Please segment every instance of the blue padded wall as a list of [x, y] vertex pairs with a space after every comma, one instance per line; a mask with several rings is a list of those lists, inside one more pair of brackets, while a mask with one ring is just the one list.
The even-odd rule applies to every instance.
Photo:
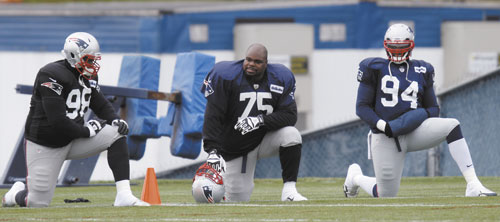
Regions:
[[182, 104], [169, 104], [168, 111], [166, 117], [162, 117], [160, 120], [159, 134], [171, 137], [171, 143], [170, 147], [172, 155], [187, 158], [193, 159], [197, 158], [201, 150], [201, 136], [206, 100], [200, 90], [204, 79], [207, 74], [213, 67], [215, 63], [215, 57], [197, 52], [192, 52], [188, 53], [182, 53], [178, 54], [174, 71], [174, 75], [172, 85], [172, 92], [180, 91], [182, 94]]
[[[158, 119], [156, 118], [157, 108], [157, 100], [127, 98], [126, 101], [126, 119], [130, 130], [128, 138], [130, 159], [139, 160], [144, 155], [146, 142], [145, 144], [146, 138], [157, 138], [161, 136], [157, 134], [158, 126]], [[141, 88], [154, 91], [158, 91], [159, 76], [160, 70], [160, 60], [158, 59], [144, 56], [123, 56], [118, 85], [119, 87]]]

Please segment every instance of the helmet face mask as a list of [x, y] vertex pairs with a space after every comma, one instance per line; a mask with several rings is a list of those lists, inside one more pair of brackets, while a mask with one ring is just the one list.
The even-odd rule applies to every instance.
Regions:
[[66, 39], [62, 53], [65, 58], [72, 67], [76, 68], [81, 75], [89, 80], [95, 78], [101, 66], [96, 62], [101, 59], [100, 48], [98, 42], [95, 37], [88, 33], [82, 32], [71, 33]]
[[192, 192], [193, 197], [197, 203], [217, 203], [221, 201], [224, 197], [225, 189], [222, 177], [216, 170], [209, 166], [205, 163], [197, 170], [195, 175], [193, 179]]
[[414, 33], [411, 28], [404, 24], [394, 24], [389, 27], [384, 37], [384, 47], [386, 51], [389, 60], [396, 63], [400, 64], [407, 60], [408, 60], [415, 45], [414, 40]]

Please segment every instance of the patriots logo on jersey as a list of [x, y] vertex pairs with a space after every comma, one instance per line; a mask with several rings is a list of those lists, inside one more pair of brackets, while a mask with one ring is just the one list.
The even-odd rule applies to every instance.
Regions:
[[203, 83], [205, 88], [205, 94], [204, 92], [205, 97], [207, 97], [214, 93], [214, 91], [211, 85], [211, 79], [205, 79]]
[[204, 186], [202, 187], [203, 189], [204, 195], [209, 203], [214, 203], [213, 195], [212, 194], [212, 190], [210, 186]]
[[63, 86], [55, 82], [45, 82], [40, 85], [48, 88], [52, 90], [59, 95], [61, 95], [63, 88]]
[[86, 49], [86, 48], [90, 45], [83, 40], [78, 38], [69, 38], [69, 41], [75, 42], [76, 45], [82, 50]]

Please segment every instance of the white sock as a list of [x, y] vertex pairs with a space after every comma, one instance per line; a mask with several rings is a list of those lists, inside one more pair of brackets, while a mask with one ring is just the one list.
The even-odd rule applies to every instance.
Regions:
[[131, 192], [130, 183], [130, 181], [128, 180], [120, 180], [122, 181], [117, 181], [116, 183], [117, 193], [119, 193], [125, 191]]
[[376, 184], [376, 178], [374, 177], [370, 177], [362, 175], [358, 175], [354, 177], [353, 180], [354, 185], [356, 185], [362, 188], [364, 191], [372, 196], [373, 196], [373, 188]]
[[297, 192], [296, 187], [296, 182], [292, 181], [287, 181], [289, 182], [285, 182], [284, 185], [283, 190], [289, 191], [293, 191]]
[[449, 150], [452, 157], [454, 159], [463, 175], [467, 183], [477, 180], [478, 180], [475, 171], [469, 150], [469, 148], [464, 138], [452, 142], [452, 143], [447, 144], [449, 145]]

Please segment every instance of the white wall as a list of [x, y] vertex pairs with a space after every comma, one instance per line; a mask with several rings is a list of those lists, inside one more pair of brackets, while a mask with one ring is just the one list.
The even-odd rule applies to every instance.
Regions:
[[[349, 121], [357, 118], [354, 113], [354, 107], [357, 89], [356, 77], [358, 64], [363, 58], [371, 56], [385, 56], [384, 51], [380, 50], [318, 50], [313, 53], [310, 67], [313, 80], [312, 94], [313, 100], [311, 130], [325, 127]], [[32, 84], [39, 68], [50, 62], [62, 58], [59, 53], [7, 52], [0, 52], [0, 74], [3, 80], [0, 84], [0, 124], [0, 142], [1, 146], [0, 165], [0, 176], [4, 172], [25, 121], [28, 112], [30, 96], [25, 94], [18, 94], [14, 91], [16, 84]], [[203, 151], [196, 161], [172, 156], [169, 149], [170, 139], [163, 137], [158, 139], [149, 139], [144, 157], [138, 161], [131, 161], [131, 178], [143, 178], [148, 167], [154, 167], [156, 172], [163, 172], [202, 161], [207, 157]], [[123, 54], [109, 54], [105, 53], [101, 62], [101, 70], [99, 74], [100, 84], [116, 86]], [[170, 92], [174, 67], [176, 58], [174, 54], [147, 54], [149, 56], [161, 59], [161, 65], [159, 91]], [[414, 52], [414, 58], [423, 59], [433, 64], [436, 70], [436, 82], [439, 87], [442, 77], [442, 50], [437, 48], [416, 48]], [[91, 180], [112, 180], [112, 174], [108, 167], [105, 152], [99, 159]], [[235, 54], [231, 51], [202, 51], [204, 53], [216, 56], [216, 61], [233, 60]], [[168, 102], [158, 102], [158, 117], [166, 115]]]

